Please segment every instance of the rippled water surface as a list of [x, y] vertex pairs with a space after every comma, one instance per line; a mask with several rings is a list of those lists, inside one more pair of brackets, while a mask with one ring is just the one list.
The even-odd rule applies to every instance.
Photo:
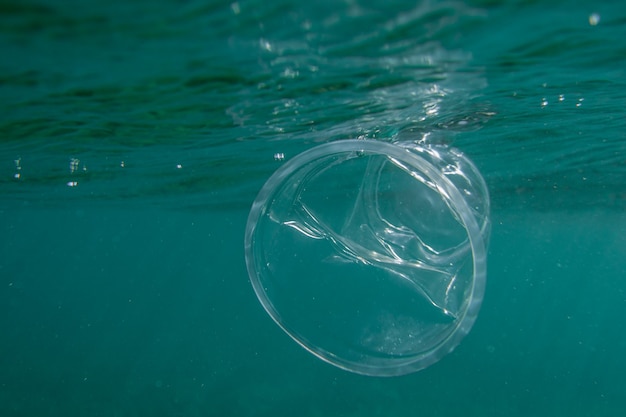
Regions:
[[[626, 303], [626, 10], [620, 1], [345, 1], [153, 1], [1, 0], [0, 7], [0, 306], [0, 415], [13, 416], [48, 415], [374, 416], [438, 415], [579, 416], [615, 415], [626, 407], [624, 314]], [[284, 336], [265, 315], [249, 285], [243, 258], [243, 234], [248, 209], [265, 180], [286, 160], [317, 144], [350, 138], [450, 143], [472, 158], [484, 176], [491, 192], [493, 222], [486, 299], [473, 331], [451, 355], [425, 371], [401, 378], [379, 379], [348, 374], [316, 360]]]

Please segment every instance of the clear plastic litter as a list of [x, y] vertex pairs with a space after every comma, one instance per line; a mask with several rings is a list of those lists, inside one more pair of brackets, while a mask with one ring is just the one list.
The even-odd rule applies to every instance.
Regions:
[[273, 320], [300, 345], [323, 360], [346, 370], [366, 375], [391, 376], [415, 372], [432, 364], [453, 350], [472, 327], [482, 302], [486, 276], [486, 249], [490, 226], [488, 189], [477, 168], [459, 150], [441, 145], [421, 145], [413, 143], [392, 143], [370, 140], [343, 140], [317, 146], [285, 162], [262, 187], [250, 211], [245, 236], [245, 256], [250, 279], [258, 298]]

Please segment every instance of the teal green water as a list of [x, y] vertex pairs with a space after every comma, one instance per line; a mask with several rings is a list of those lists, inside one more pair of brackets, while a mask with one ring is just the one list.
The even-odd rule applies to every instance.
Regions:
[[[610, 416], [626, 410], [626, 325], [626, 10], [620, 1], [415, 2], [411, 1], [139, 1], [0, 1], [0, 311], [0, 416], [136, 416], [140, 415], [231, 416]], [[281, 163], [273, 155], [283, 153], [287, 159], [319, 143], [356, 137], [453, 143], [476, 163], [489, 185], [493, 207], [486, 296], [474, 329], [452, 353], [425, 371], [398, 378], [371, 378], [347, 373], [320, 361], [289, 340], [262, 310], [248, 281], [243, 254], [243, 236], [248, 210], [262, 184]]]

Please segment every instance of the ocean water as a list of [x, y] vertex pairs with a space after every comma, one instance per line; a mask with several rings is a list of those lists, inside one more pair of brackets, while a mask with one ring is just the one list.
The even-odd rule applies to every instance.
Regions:
[[[0, 0], [0, 383], [0, 415], [5, 416], [430, 416], [613, 416], [626, 410], [626, 324], [626, 9], [618, 0], [479, 1], [216, 1], [182, 0], [150, 1]], [[471, 158], [486, 179], [491, 196], [492, 222], [485, 300], [473, 330], [452, 353], [422, 372], [395, 378], [366, 377], [339, 370], [306, 353], [271, 321], [255, 297], [245, 269], [243, 238], [248, 211], [260, 187], [284, 161], [320, 143], [358, 137], [386, 141], [427, 141], [452, 144]]]

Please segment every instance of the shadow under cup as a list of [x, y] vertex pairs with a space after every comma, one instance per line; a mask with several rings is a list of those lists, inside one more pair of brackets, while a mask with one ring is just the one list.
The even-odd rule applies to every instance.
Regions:
[[250, 279], [259, 300], [272, 319], [297, 342], [316, 356], [338, 367], [364, 375], [391, 376], [415, 372], [432, 364], [454, 349], [472, 327], [482, 302], [486, 276], [486, 248], [489, 231], [489, 197], [485, 182], [476, 168], [462, 153], [445, 146], [422, 146], [411, 143], [389, 143], [370, 140], [343, 140], [318, 146], [291, 159], [273, 174], [260, 191], [249, 214], [245, 238], [245, 256]]

